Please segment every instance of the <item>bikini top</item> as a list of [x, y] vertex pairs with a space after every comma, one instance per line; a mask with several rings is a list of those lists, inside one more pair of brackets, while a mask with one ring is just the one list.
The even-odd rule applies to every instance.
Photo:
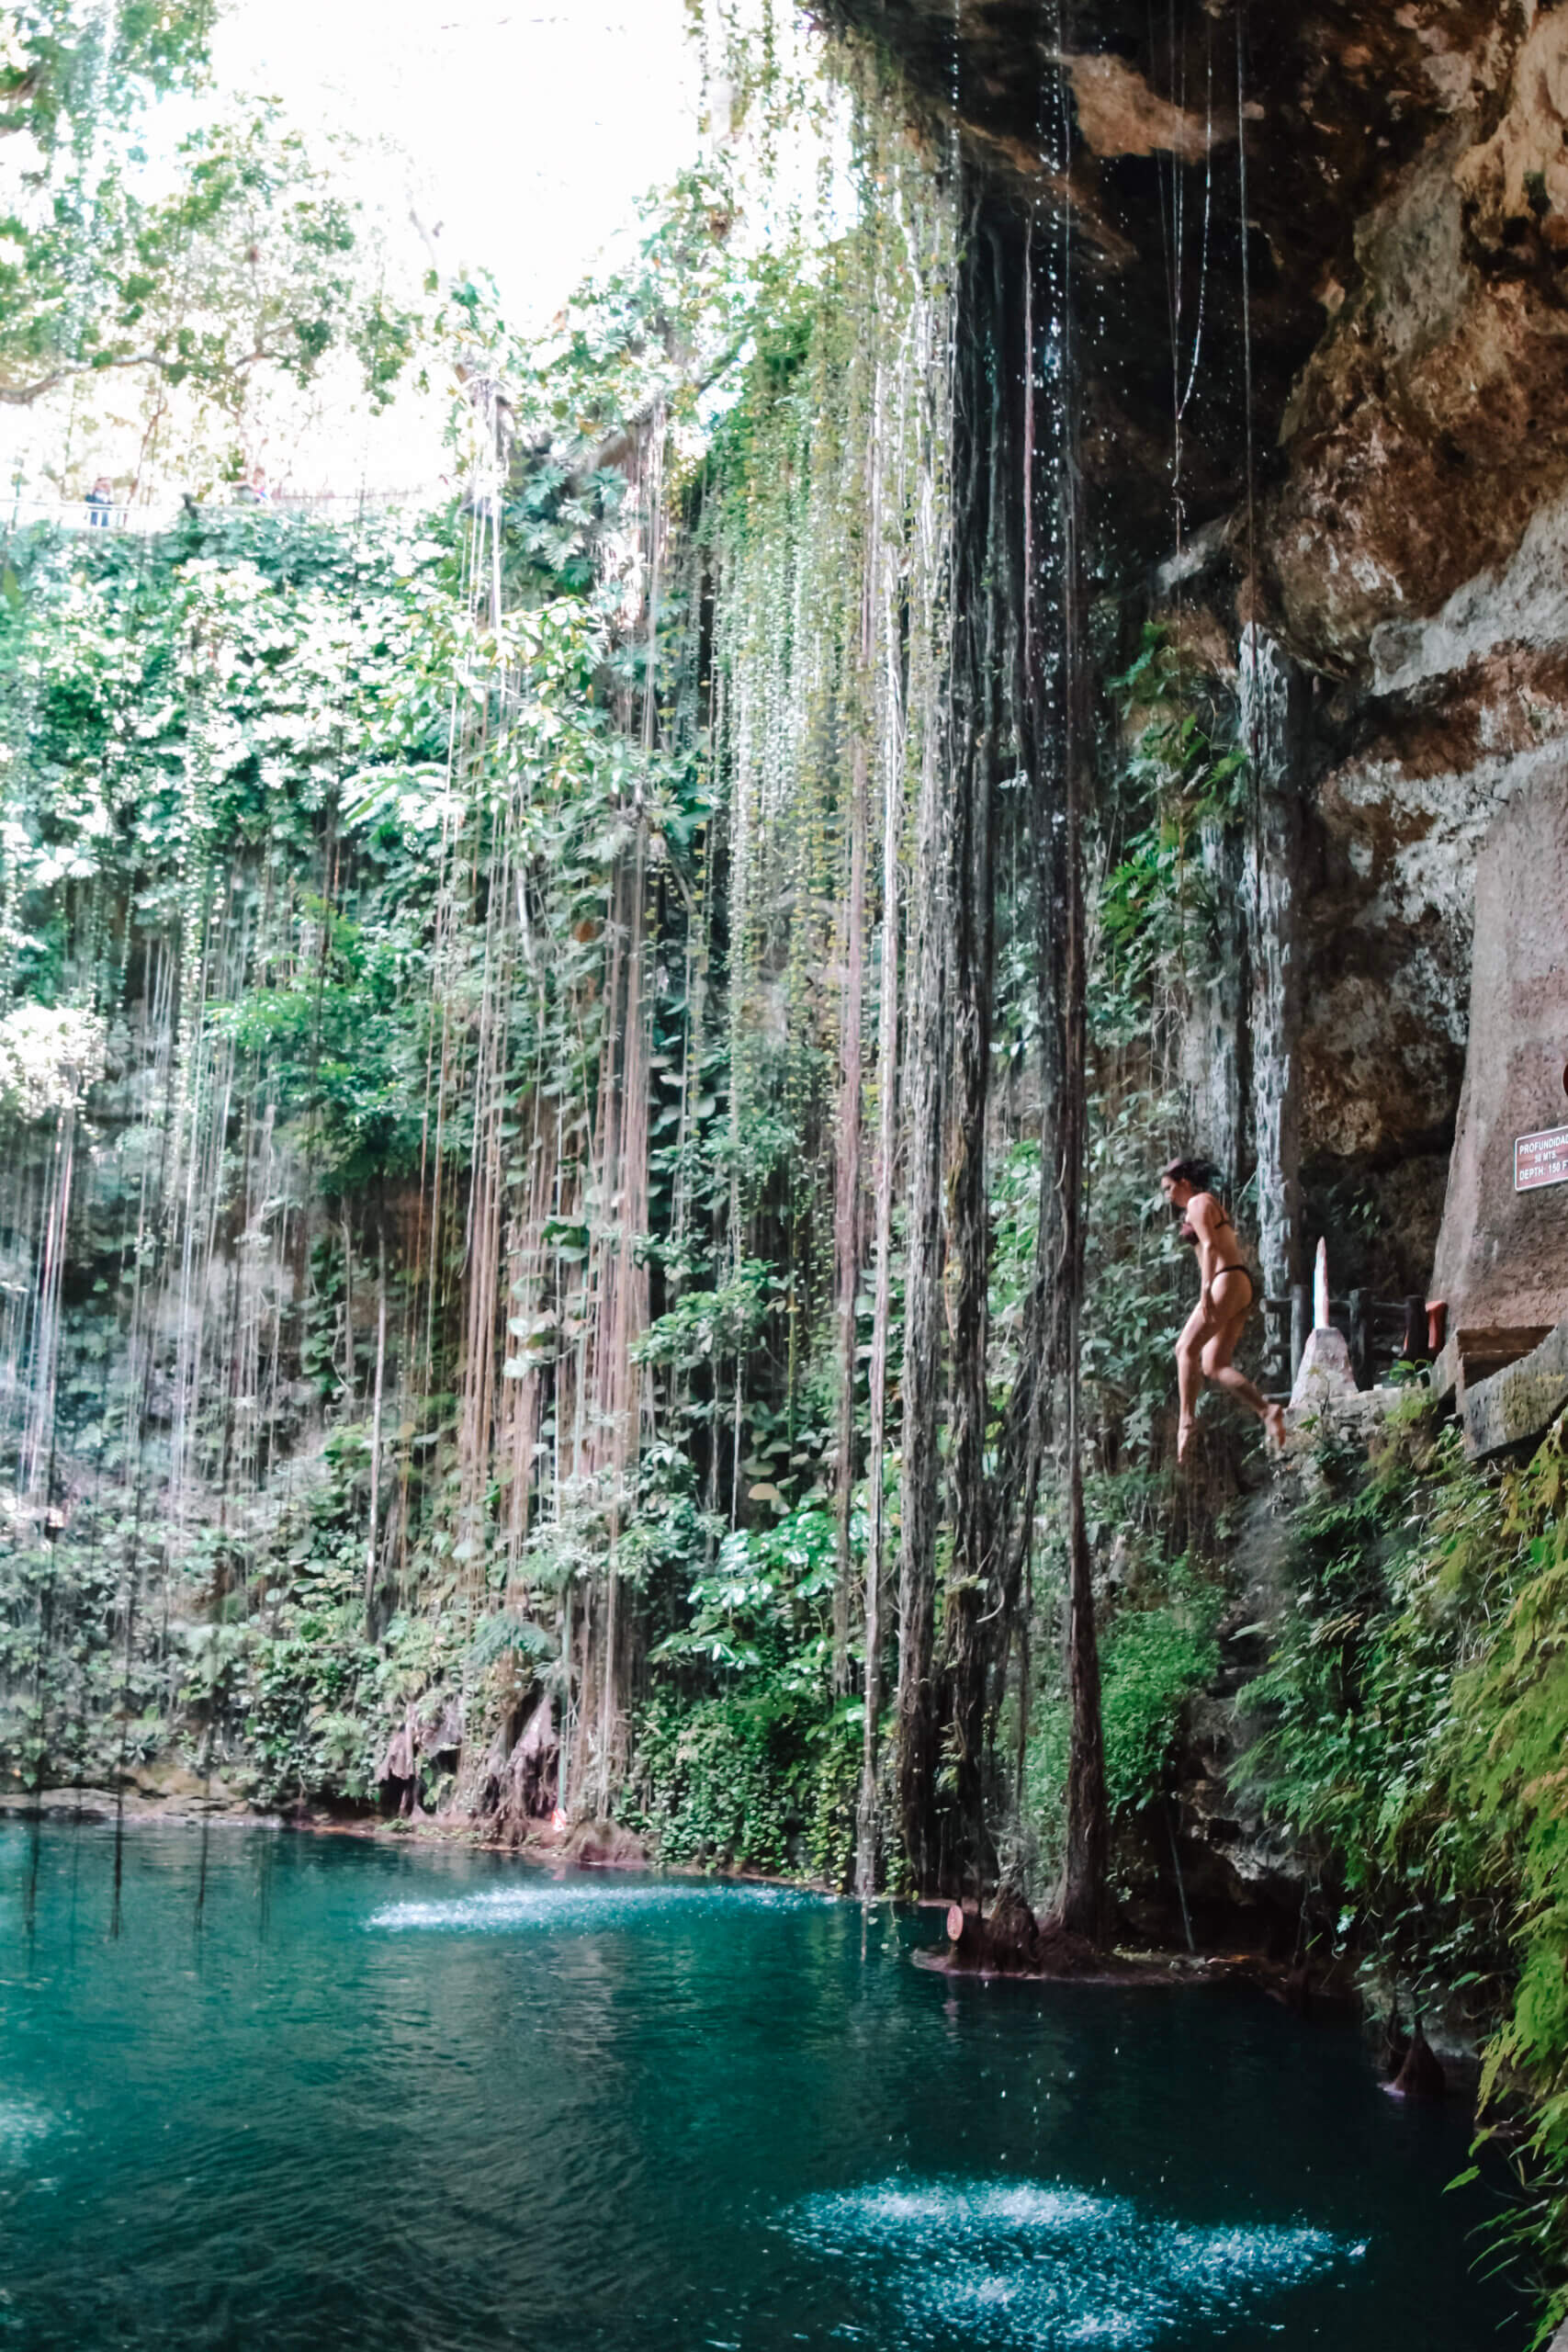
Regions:
[[[1195, 1229], [1184, 1215], [1179, 1232], [1179, 1239], [1197, 1247], [1200, 1238]], [[1222, 1218], [1215, 1236], [1216, 1241], [1218, 1233], [1226, 1230], [1236, 1231], [1229, 1216], [1222, 1213]], [[1238, 1249], [1240, 1236], [1236, 1236]], [[1229, 1271], [1233, 1269], [1225, 1268], [1221, 1271]]]

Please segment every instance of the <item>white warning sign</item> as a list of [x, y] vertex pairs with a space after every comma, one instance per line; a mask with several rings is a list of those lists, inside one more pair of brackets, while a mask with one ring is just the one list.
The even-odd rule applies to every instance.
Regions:
[[1515, 1193], [1523, 1193], [1568, 1181], [1568, 1125], [1517, 1138], [1515, 1146]]

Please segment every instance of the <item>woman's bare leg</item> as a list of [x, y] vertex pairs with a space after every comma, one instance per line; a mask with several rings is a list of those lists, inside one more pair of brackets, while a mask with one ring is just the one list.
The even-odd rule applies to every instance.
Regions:
[[1214, 1329], [1206, 1301], [1201, 1298], [1183, 1327], [1176, 1346], [1179, 1409], [1177, 1449], [1178, 1462], [1184, 1461], [1193, 1430], [1197, 1398], [1203, 1382], [1203, 1361], [1207, 1351], [1205, 1344], [1213, 1345]]
[[1283, 1408], [1268, 1401], [1255, 1385], [1235, 1367], [1231, 1360], [1247, 1318], [1246, 1310], [1237, 1317], [1232, 1317], [1202, 1346], [1201, 1357], [1201, 1376], [1233, 1395], [1262, 1421], [1269, 1436], [1277, 1447], [1282, 1447], [1286, 1439]]

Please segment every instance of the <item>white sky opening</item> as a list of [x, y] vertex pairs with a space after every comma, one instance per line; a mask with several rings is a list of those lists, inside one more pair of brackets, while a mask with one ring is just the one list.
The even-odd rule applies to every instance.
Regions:
[[219, 85], [276, 96], [302, 131], [344, 132], [382, 145], [361, 156], [364, 193], [394, 218], [417, 209], [447, 271], [484, 269], [496, 280], [509, 324], [525, 334], [541, 330], [649, 187], [667, 182], [699, 152], [700, 58], [682, 0], [231, 0], [212, 43]]
[[[145, 180], [155, 187], [189, 129], [246, 97], [273, 97], [319, 156], [330, 141], [337, 149], [334, 176], [384, 241], [395, 277], [412, 290], [434, 258], [444, 278], [481, 271], [494, 281], [508, 328], [526, 337], [540, 334], [652, 188], [668, 184], [701, 153], [701, 54], [683, 0], [230, 0], [211, 40], [212, 85], [196, 100], [164, 99], [141, 126]], [[329, 364], [308, 397], [279, 384], [250, 401], [236, 458], [265, 467], [271, 485], [312, 497], [440, 492], [454, 459], [445, 445], [451, 386], [435, 380], [424, 395], [406, 383], [386, 413], [375, 414], [347, 358]], [[130, 379], [96, 382], [0, 412], [0, 463], [7, 511], [20, 520], [77, 500], [99, 474], [159, 510], [212, 474], [212, 447], [182, 447], [176, 432], [148, 466], [139, 390]]]

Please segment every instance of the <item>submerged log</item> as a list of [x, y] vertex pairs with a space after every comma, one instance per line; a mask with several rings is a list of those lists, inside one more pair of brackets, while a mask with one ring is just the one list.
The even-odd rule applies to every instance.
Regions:
[[1389, 2087], [1393, 2096], [1427, 2100], [1442, 2099], [1446, 2095], [1447, 2085], [1443, 2067], [1427, 2043], [1418, 2016], [1413, 2025], [1409, 2044], [1397, 2075]]
[[1405, 2062], [1410, 2047], [1410, 2036], [1404, 2030], [1397, 2001], [1384, 2024], [1381, 2039], [1380, 2060], [1385, 2081], [1392, 2083], [1396, 2081]]
[[1304, 1963], [1288, 1969], [1282, 1981], [1281, 1995], [1284, 2006], [1293, 2015], [1303, 2018], [1310, 2016], [1313, 2007], [1314, 1984], [1310, 1969]]
[[1053, 1919], [1038, 1921], [1021, 1895], [1004, 1887], [988, 1916], [951, 1904], [945, 1917], [950, 1946], [942, 1964], [953, 1973], [1042, 1976], [1102, 1975], [1106, 1969], [1106, 1957], [1094, 1944]]

